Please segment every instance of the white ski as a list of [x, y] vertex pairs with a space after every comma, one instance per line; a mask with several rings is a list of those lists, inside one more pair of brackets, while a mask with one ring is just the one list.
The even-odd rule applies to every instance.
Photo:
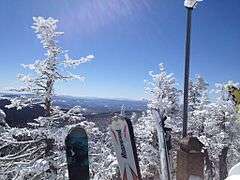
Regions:
[[122, 180], [140, 180], [141, 176], [138, 162], [137, 157], [136, 147], [134, 139], [133, 130], [130, 120], [120, 116], [115, 116], [117, 117], [114, 117], [112, 122], [110, 126], [110, 128], [112, 139], [113, 144], [119, 164], [120, 171]]
[[170, 166], [169, 155], [167, 146], [165, 136], [165, 134], [162, 123], [163, 119], [162, 115], [160, 115], [158, 111], [154, 109], [153, 111], [152, 109], [152, 113], [154, 120], [155, 118], [157, 130], [158, 136], [159, 151], [160, 155], [160, 167], [161, 165], [160, 174], [160, 179], [163, 180], [171, 180]]

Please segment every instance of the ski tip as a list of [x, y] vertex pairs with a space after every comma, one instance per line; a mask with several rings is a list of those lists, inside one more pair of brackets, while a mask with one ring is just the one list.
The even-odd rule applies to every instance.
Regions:
[[124, 122], [124, 118], [122, 116], [116, 115], [112, 117], [110, 126], [112, 127], [116, 127], [120, 125]]
[[110, 128], [116, 129], [114, 128], [118, 127], [122, 127], [120, 126], [126, 123], [131, 126], [132, 124], [131, 120], [128, 118], [124, 117], [120, 115], [116, 115], [114, 116], [113, 116], [111, 121]]
[[78, 126], [80, 125], [76, 126], [70, 129], [69, 133], [68, 133], [67, 137], [72, 135], [73, 134], [78, 134], [79, 136], [86, 137], [87, 135], [86, 130], [80, 126]]

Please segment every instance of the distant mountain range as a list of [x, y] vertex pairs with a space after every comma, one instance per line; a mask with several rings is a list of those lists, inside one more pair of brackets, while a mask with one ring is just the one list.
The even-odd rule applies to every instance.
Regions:
[[56, 96], [54, 99], [54, 104], [62, 108], [67, 109], [68, 109], [74, 106], [80, 106], [87, 109], [87, 112], [92, 113], [102, 113], [120, 111], [123, 104], [127, 112], [128, 111], [142, 111], [146, 109], [146, 102], [144, 101], [131, 100], [117, 99], [94, 98], [75, 97], [67, 96], [66, 96]]
[[[146, 109], [147, 105], [146, 101], [129, 100], [121, 99], [94, 98], [76, 97], [68, 96], [54, 96], [54, 105], [58, 106], [62, 109], [69, 109], [75, 106], [80, 106], [86, 109], [84, 114], [87, 119], [95, 121], [99, 119], [99, 118], [104, 119], [109, 119], [115, 113], [120, 113], [122, 105], [124, 105], [126, 111], [129, 116], [132, 112], [137, 112], [138, 114]], [[7, 116], [6, 119], [10, 126], [15, 126], [22, 127], [26, 126], [26, 123], [31, 121], [39, 116], [43, 115], [44, 111], [41, 106], [28, 107], [18, 111], [14, 108], [10, 109], [5, 108], [5, 105], [10, 104], [10, 99], [21, 95], [17, 94], [0, 93], [0, 109], [4, 110]], [[30, 96], [32, 95], [27, 95]]]
[[[84, 97], [64, 96], [55, 96], [54, 99], [54, 105], [58, 106], [63, 109], [69, 109], [75, 106], [81, 106], [81, 107], [86, 109], [88, 113], [105, 113], [109, 112], [120, 111], [123, 104], [127, 112], [128, 111], [142, 111], [146, 109], [146, 101], [142, 100], [143, 101], [139, 100], [119, 99], [110, 99], [104, 98]], [[0, 94], [1, 99], [8, 99], [16, 97], [21, 95], [17, 94], [1, 93]], [[27, 95], [30, 96], [32, 95]]]

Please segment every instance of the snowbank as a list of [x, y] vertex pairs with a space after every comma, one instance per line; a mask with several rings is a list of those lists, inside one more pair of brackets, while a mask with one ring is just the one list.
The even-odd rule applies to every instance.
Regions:
[[3, 110], [0, 109], [0, 122], [5, 122], [6, 115]]
[[231, 168], [229, 172], [229, 177], [225, 180], [240, 180], [240, 163], [237, 164]]
[[229, 177], [225, 180], [240, 180], [240, 175], [234, 175]]

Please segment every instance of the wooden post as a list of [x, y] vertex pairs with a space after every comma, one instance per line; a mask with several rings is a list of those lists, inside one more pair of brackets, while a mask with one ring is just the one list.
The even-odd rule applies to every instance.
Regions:
[[177, 180], [189, 180], [194, 179], [203, 180], [204, 176], [204, 154], [205, 153], [201, 152], [203, 145], [196, 137], [186, 137], [185, 139], [184, 137], [180, 143], [180, 148], [177, 153]]

